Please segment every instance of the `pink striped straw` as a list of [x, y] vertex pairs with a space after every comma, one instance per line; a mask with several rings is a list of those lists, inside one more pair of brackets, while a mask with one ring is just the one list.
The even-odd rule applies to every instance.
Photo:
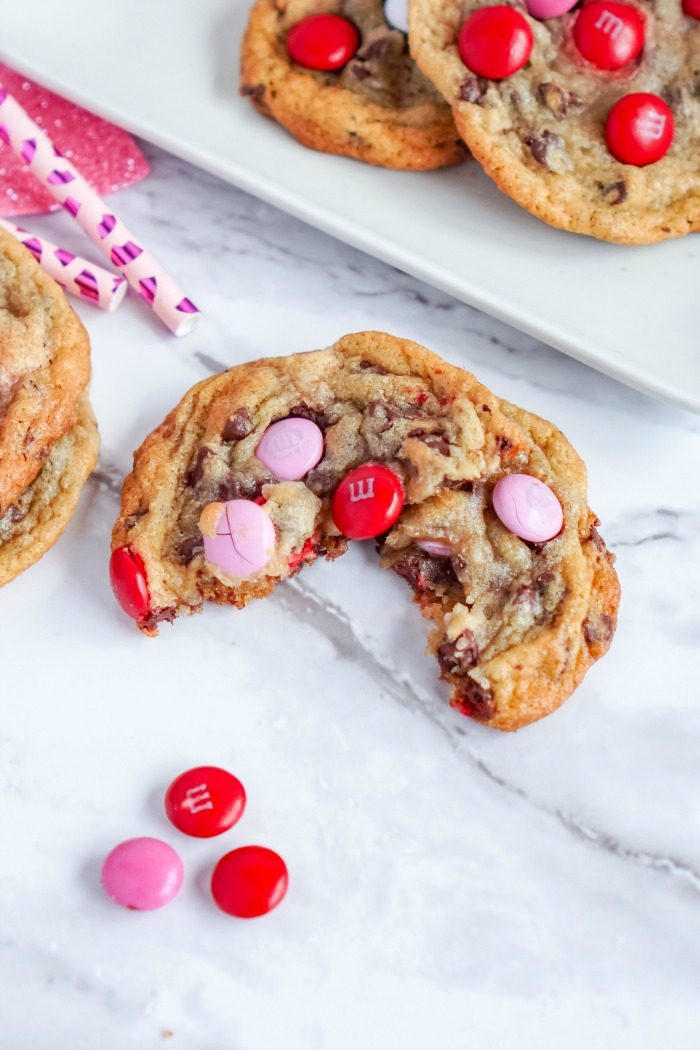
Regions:
[[125, 277], [117, 275], [62, 248], [47, 239], [31, 233], [25, 229], [0, 217], [0, 227], [7, 231], [29, 250], [45, 272], [67, 291], [109, 312], [114, 311], [124, 298], [128, 285]]
[[193, 329], [199, 317], [199, 311], [178, 285], [103, 201], [70, 161], [59, 153], [46, 134], [29, 116], [16, 100], [0, 86], [0, 137], [27, 165], [53, 196], [73, 217], [98, 248], [119, 270], [133, 288], [174, 335], [185, 335]]

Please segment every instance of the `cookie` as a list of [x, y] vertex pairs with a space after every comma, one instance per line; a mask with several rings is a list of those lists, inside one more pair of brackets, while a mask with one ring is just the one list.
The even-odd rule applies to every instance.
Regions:
[[99, 443], [96, 423], [86, 395], [76, 407], [77, 420], [71, 430], [58, 440], [35, 479], [16, 499], [0, 518], [0, 588], [35, 562], [55, 543], [72, 517], [83, 485], [95, 465]]
[[457, 133], [449, 109], [409, 56], [405, 32], [388, 24], [381, 0], [258, 0], [252, 8], [242, 47], [241, 93], [248, 96], [259, 111], [280, 123], [304, 146], [390, 168], [418, 170], [437, 168], [464, 160], [467, 153]]
[[4, 231], [0, 229], [0, 515], [4, 514], [39, 473], [56, 442], [75, 427], [79, 415], [78, 404], [90, 377], [90, 349], [87, 334], [59, 286], [42, 271], [30, 252]]
[[614, 631], [619, 594], [617, 577], [587, 502], [585, 466], [558, 428], [496, 397], [472, 376], [414, 343], [378, 332], [347, 335], [329, 349], [242, 364], [193, 387], [135, 454], [133, 472], [126, 478], [112, 540], [112, 581], [117, 598], [143, 631], [153, 635], [159, 622], [198, 611], [207, 599], [241, 608], [322, 555], [333, 559], [344, 552], [349, 538], [376, 538], [381, 563], [407, 581], [423, 614], [432, 624], [429, 642], [457, 709], [490, 726], [513, 730], [552, 711], [573, 691], [589, 666], [607, 650]]
[[700, 10], [692, 0], [649, 0], [645, 3], [591, 0], [575, 8], [571, 0], [528, 0], [528, 4], [485, 4], [480, 0], [410, 0], [410, 43], [416, 62], [450, 104], [459, 133], [498, 187], [535, 215], [554, 226], [610, 241], [631, 244], [654, 242], [700, 230]]

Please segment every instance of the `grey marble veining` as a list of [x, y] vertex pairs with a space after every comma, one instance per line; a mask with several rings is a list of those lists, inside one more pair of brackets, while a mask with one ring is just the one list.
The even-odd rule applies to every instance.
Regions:
[[[102, 433], [101, 459], [66, 536], [39, 564], [3, 591], [2, 649], [6, 668], [0, 736], [0, 794], [5, 846], [0, 863], [0, 1050], [128, 1050], [172, 1045], [190, 1050], [427, 1050], [532, 1050], [555, 1045], [580, 1050], [695, 1050], [700, 1019], [700, 718], [697, 695], [700, 636], [700, 420], [629, 390], [528, 337], [160, 152], [152, 150], [152, 178], [118, 198], [119, 212], [178, 277], [205, 314], [197, 334], [175, 341], [133, 300], [109, 317], [81, 307], [94, 346], [93, 398]], [[617, 559], [624, 593], [618, 635], [610, 653], [557, 715], [510, 737], [485, 730], [451, 711], [425, 650], [425, 628], [401, 580], [377, 572], [371, 545], [357, 545], [337, 564], [317, 565], [243, 613], [217, 608], [163, 630], [156, 641], [139, 638], [113, 602], [106, 578], [108, 539], [130, 453], [192, 383], [247, 357], [325, 346], [347, 330], [380, 328], [416, 339], [474, 372], [497, 392], [559, 423], [588, 462], [592, 505]], [[105, 900], [98, 886], [99, 859], [120, 839], [140, 834], [161, 836], [181, 850], [188, 874], [180, 898], [161, 912], [137, 916]], [[198, 762], [227, 765], [246, 783], [250, 804], [239, 825], [220, 840], [187, 840], [169, 827], [161, 812], [161, 793], [174, 774]], [[218, 855], [245, 842], [265, 843], [283, 852], [292, 873], [289, 897], [273, 915], [250, 924], [227, 919], [208, 900], [207, 877]], [[87, 252], [65, 216], [31, 221], [67, 247]]]

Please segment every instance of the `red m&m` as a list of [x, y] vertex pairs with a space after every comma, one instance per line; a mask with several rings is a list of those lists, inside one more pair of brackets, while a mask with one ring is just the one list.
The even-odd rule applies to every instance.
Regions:
[[478, 76], [490, 79], [500, 79], [510, 76], [522, 68], [529, 60], [533, 45], [533, 34], [528, 22], [520, 12], [507, 4], [478, 8], [468, 16], [460, 30], [458, 44], [460, 56], [465, 65]]
[[666, 154], [673, 140], [674, 128], [673, 114], [667, 104], [657, 95], [650, 93], [634, 93], [622, 97], [611, 109], [606, 120], [605, 131], [606, 144], [612, 155], [620, 162], [640, 167], [657, 162]]
[[700, 0], [683, 0], [682, 8], [685, 14], [690, 17], [700, 20]]
[[333, 520], [338, 529], [350, 539], [363, 540], [377, 536], [391, 527], [401, 514], [404, 502], [403, 488], [399, 477], [383, 465], [369, 463], [350, 471], [340, 483], [334, 493], [331, 509]]
[[148, 614], [150, 601], [145, 567], [139, 553], [125, 546], [113, 550], [110, 560], [110, 579], [113, 592], [122, 609], [135, 620], [140, 620]]
[[620, 69], [637, 57], [644, 45], [644, 21], [638, 10], [629, 4], [610, 0], [592, 0], [581, 8], [574, 26], [574, 39], [579, 51], [585, 59], [600, 69], [611, 71]]
[[230, 829], [242, 816], [246, 803], [246, 794], [242, 783], [232, 774], [221, 768], [213, 766], [194, 767], [181, 774], [170, 784], [165, 796], [165, 808], [167, 816], [174, 826], [187, 835], [202, 838], [213, 837]]
[[342, 16], [330, 13], [324, 13], [306, 16], [289, 29], [286, 42], [289, 55], [298, 64], [310, 69], [321, 71], [329, 71], [341, 69], [353, 56], [359, 47], [359, 34], [354, 24]]
[[279, 904], [286, 894], [288, 886], [288, 872], [284, 860], [275, 852], [265, 847], [250, 845], [233, 850], [220, 859], [213, 872], [211, 882], [211, 891], [216, 904], [227, 914], [241, 918], [253, 918], [267, 913]]

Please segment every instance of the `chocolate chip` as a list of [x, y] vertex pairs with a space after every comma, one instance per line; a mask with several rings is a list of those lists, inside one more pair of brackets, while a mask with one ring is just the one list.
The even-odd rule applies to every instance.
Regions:
[[179, 550], [180, 559], [184, 565], [189, 565], [193, 558], [203, 550], [203, 541], [201, 536], [197, 536], [187, 538], [180, 543]]
[[602, 194], [611, 206], [619, 205], [627, 199], [628, 194], [626, 184], [624, 180], [619, 181], [605, 185], [601, 183], [598, 184]]
[[311, 408], [305, 401], [290, 409], [288, 416], [307, 419], [315, 423], [324, 433], [330, 424], [330, 420], [322, 410]]
[[545, 129], [538, 135], [530, 136], [525, 139], [525, 143], [529, 147], [533, 157], [539, 164], [548, 167], [548, 154], [550, 149], [563, 147], [564, 143], [560, 136], [550, 131]]
[[503, 435], [497, 435], [495, 440], [496, 448], [499, 453], [504, 453], [510, 450], [513, 446], [512, 440]]
[[363, 81], [371, 77], [372, 75], [369, 69], [360, 61], [353, 61], [347, 68], [349, 73], [359, 81]]
[[474, 484], [472, 481], [456, 479], [449, 479], [445, 476], [442, 481], [442, 487], [450, 490], [461, 491], [472, 493], [474, 490]]
[[310, 470], [305, 479], [305, 483], [310, 490], [317, 496], [321, 498], [329, 494], [333, 491], [337, 483], [337, 478], [335, 473], [332, 469], [329, 464], [322, 463]]
[[213, 454], [211, 449], [206, 446], [201, 446], [198, 451], [195, 458], [194, 463], [191, 467], [187, 475], [187, 484], [192, 487], [197, 486], [204, 476], [204, 464], [207, 458]]
[[241, 478], [233, 472], [219, 487], [218, 494], [219, 500], [224, 501], [239, 499], [254, 500], [261, 495], [263, 485], [270, 483], [272, 479]]
[[389, 49], [393, 46], [396, 46], [397, 31], [386, 27], [381, 27], [372, 31], [367, 42], [357, 51], [357, 57], [366, 61], [377, 60], [381, 60]]
[[248, 409], [244, 407], [236, 410], [229, 418], [226, 422], [222, 431], [222, 440], [225, 442], [232, 442], [240, 440], [249, 435], [253, 431], [253, 426]]
[[449, 562], [444, 559], [436, 559], [422, 553], [407, 553], [396, 560], [391, 567], [399, 575], [405, 579], [416, 593], [421, 593], [427, 590], [434, 591], [438, 586], [446, 587], [457, 582]]
[[607, 554], [607, 548], [602, 537], [596, 528], [592, 526], [589, 533], [588, 541], [592, 543], [600, 553]]
[[462, 82], [459, 94], [459, 98], [463, 101], [475, 104], [480, 104], [487, 90], [487, 81], [481, 78], [475, 77], [468, 77]]
[[260, 100], [264, 97], [265, 91], [265, 87], [263, 84], [247, 85], [243, 84], [240, 89], [240, 94], [245, 97], [249, 97], [253, 100]]
[[10, 523], [14, 524], [20, 521], [24, 516], [24, 512], [20, 508], [15, 505], [11, 505], [8, 509], [6, 513], [9, 518]]
[[583, 622], [583, 632], [585, 640], [589, 646], [605, 645], [611, 640], [613, 632], [613, 627], [612, 618], [607, 614], [602, 614], [594, 619], [588, 619]]
[[139, 626], [147, 630], [152, 630], [158, 624], [162, 622], [172, 623], [176, 616], [176, 609], [173, 607], [164, 607], [158, 609], [149, 611], [145, 618], [139, 621]]
[[496, 707], [492, 692], [489, 688], [486, 688], [468, 675], [464, 685], [460, 687], [460, 693], [452, 699], [452, 705], [463, 714], [478, 720], [487, 721], [491, 719], [495, 713]]
[[442, 673], [460, 676], [466, 674], [468, 670], [478, 663], [480, 654], [479, 647], [473, 632], [469, 629], [465, 629], [454, 641], [446, 641], [437, 648], [437, 657]]
[[431, 433], [420, 430], [414, 430], [409, 433], [409, 437], [414, 437], [419, 439], [428, 447], [438, 452], [444, 456], [450, 455], [450, 447], [444, 435], [440, 433]]
[[565, 91], [560, 85], [550, 82], [545, 82], [538, 85], [537, 91], [541, 102], [553, 114], [556, 119], [562, 119], [569, 113], [570, 109], [580, 105], [581, 101], [575, 94]]

